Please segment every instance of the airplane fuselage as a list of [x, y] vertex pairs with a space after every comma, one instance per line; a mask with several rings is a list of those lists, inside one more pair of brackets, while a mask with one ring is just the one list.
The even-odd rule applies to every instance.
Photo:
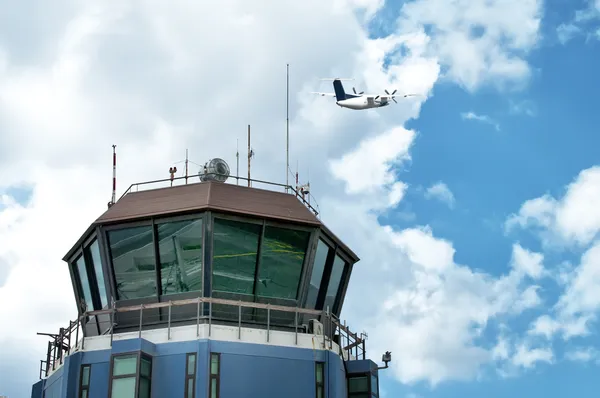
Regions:
[[373, 100], [373, 97], [363, 96], [357, 96], [357, 97], [336, 101], [336, 104], [341, 107], [357, 110], [361, 110], [381, 107], [388, 106], [390, 103], [387, 101]]

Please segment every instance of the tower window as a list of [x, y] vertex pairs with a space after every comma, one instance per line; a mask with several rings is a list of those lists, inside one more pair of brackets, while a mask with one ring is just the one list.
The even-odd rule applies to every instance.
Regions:
[[152, 365], [151, 358], [145, 354], [135, 353], [133, 354], [120, 354], [112, 357], [109, 393], [110, 398], [150, 398], [151, 394], [151, 369]]
[[88, 398], [89, 396], [89, 389], [91, 370], [91, 365], [82, 365], [81, 367], [80, 380], [80, 389], [79, 397], [82, 398]]
[[210, 362], [210, 383], [209, 398], [218, 398], [220, 394], [220, 354], [216, 353], [211, 353]]
[[322, 362], [316, 362], [315, 365], [315, 369], [316, 391], [316, 397], [319, 398], [323, 398], [325, 397], [324, 390], [324, 382], [325, 378], [324, 367], [324, 363]]
[[196, 353], [188, 353], [186, 356], [186, 365], [185, 388], [185, 398], [195, 398], [195, 392], [196, 370], [196, 360], [197, 358]]

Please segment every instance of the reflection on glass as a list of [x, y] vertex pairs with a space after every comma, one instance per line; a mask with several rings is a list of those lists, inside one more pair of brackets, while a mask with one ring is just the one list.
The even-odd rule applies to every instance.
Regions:
[[319, 240], [315, 256], [313, 268], [311, 276], [310, 283], [308, 291], [306, 304], [306, 308], [315, 308], [318, 294], [328, 253], [329, 247], [321, 240]]
[[147, 297], [156, 295], [157, 291], [156, 286], [155, 263], [152, 228], [151, 226], [142, 226], [109, 231], [108, 236], [119, 299], [131, 299]]
[[108, 302], [106, 291], [105, 281], [102, 266], [98, 241], [94, 239], [94, 241], [89, 247], [90, 254], [92, 261], [95, 274], [98, 285], [98, 290], [100, 294], [100, 297], [102, 308], [106, 307]]
[[193, 291], [200, 291], [202, 287], [202, 262], [203, 224], [201, 219], [165, 223], [158, 226], [158, 235], [159, 245], [162, 294], [169, 294]]
[[256, 295], [266, 297], [272, 297], [288, 299], [297, 299], [298, 286], [310, 234], [309, 232], [266, 226], [262, 243], [260, 264]]
[[334, 310], [333, 306], [334, 306], [343, 273], [346, 263], [336, 254], [333, 264], [330, 278], [327, 290], [324, 304], [323, 309], [327, 309], [329, 307], [330, 312]]
[[92, 311], [94, 310], [89, 280], [85, 264], [84, 257], [80, 256], [76, 261], [76, 265], [80, 280], [82, 289], [83, 297], [88, 311]]
[[221, 219], [214, 219], [213, 244], [212, 290], [245, 294], [252, 294], [253, 292], [259, 235], [261, 231], [261, 225]]

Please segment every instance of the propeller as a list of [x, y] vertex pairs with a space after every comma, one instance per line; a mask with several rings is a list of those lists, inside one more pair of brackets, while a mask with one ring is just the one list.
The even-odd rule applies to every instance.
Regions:
[[353, 90], [354, 94], [356, 94], [360, 95], [364, 94], [364, 91], [362, 91], [359, 93], [358, 94], [353, 86]]

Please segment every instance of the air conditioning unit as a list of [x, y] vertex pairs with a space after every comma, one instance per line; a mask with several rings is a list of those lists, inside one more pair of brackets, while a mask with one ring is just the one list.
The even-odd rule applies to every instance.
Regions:
[[312, 334], [317, 335], [323, 335], [324, 333], [323, 324], [316, 319], [311, 319], [310, 321], [309, 319], [310, 330]]

